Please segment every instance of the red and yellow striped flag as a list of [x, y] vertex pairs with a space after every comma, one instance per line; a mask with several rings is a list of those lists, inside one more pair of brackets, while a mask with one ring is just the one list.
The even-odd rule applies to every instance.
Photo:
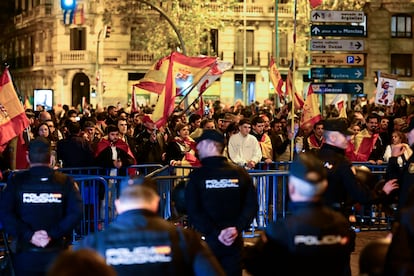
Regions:
[[275, 90], [279, 96], [279, 98], [280, 102], [284, 102], [285, 98], [284, 93], [282, 89], [284, 83], [280, 73], [277, 67], [273, 57], [271, 57], [271, 60], [269, 66], [269, 77]]
[[4, 150], [10, 140], [22, 133], [24, 129], [28, 127], [30, 123], [26, 115], [22, 104], [19, 100], [13, 85], [10, 74], [7, 68], [6, 68], [0, 78], [0, 151]]
[[159, 94], [159, 97], [154, 109], [152, 116], [153, 120], [158, 127], [165, 125], [175, 106], [175, 99], [177, 95], [181, 95], [185, 96], [188, 93], [200, 82], [203, 77], [217, 61], [217, 57], [189, 57], [174, 51], [172, 54], [159, 60], [147, 73], [143, 79], [138, 82], [135, 86], [139, 89]]
[[308, 123], [312, 125], [321, 120], [322, 118], [319, 106], [318, 95], [314, 93], [312, 86], [312, 84], [310, 84], [308, 90], [307, 98], [306, 99], [303, 108], [300, 125], [304, 125]]
[[292, 101], [294, 105], [295, 110], [299, 110], [303, 107], [305, 102], [304, 101], [302, 97], [297, 91], [293, 81], [293, 74], [292, 70], [289, 70], [286, 81], [286, 94], [289, 95], [289, 96]]

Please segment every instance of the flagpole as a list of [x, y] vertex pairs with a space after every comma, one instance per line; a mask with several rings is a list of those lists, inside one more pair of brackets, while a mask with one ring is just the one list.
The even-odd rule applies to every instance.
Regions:
[[[187, 98], [192, 91], [197, 85], [198, 84], [194, 84], [184, 97], [176, 106], [180, 106], [183, 101]], [[184, 111], [180, 114], [185, 114], [189, 109], [199, 98], [202, 94], [203, 93], [199, 93], [199, 94], [196, 98], [191, 104], [186, 106]], [[210, 70], [209, 70], [199, 79], [201, 80], [203, 79], [205, 75], [207, 75]], [[210, 68], [211, 70], [211, 67]]]
[[250, 104], [248, 102], [247, 83], [246, 69], [247, 63], [247, 32], [246, 28], [247, 24], [247, 14], [246, 16], [247, 10], [247, 4], [246, 0], [244, 0], [243, 3], [243, 86], [242, 88], [244, 103], [246, 106]]
[[[293, 40], [292, 61], [292, 76], [291, 80], [292, 84], [291, 93], [291, 130], [294, 130], [295, 125], [294, 121], [295, 113], [295, 103], [294, 105], [295, 97], [295, 91], [293, 91], [295, 86], [294, 83], [295, 79], [296, 63], [295, 65], [296, 59], [295, 61], [296, 43], [296, 37], [297, 17], [297, 0], [294, 0], [294, 21], [293, 36]], [[294, 160], [293, 159], [295, 148], [295, 136], [291, 141], [291, 148], [290, 155], [291, 153], [290, 160]]]

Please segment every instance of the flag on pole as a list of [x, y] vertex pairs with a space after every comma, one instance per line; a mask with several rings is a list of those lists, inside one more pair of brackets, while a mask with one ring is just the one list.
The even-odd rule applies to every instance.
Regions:
[[138, 108], [136, 98], [135, 85], [132, 86], [131, 103], [131, 113], [133, 112], [137, 112], [138, 110]]
[[155, 93], [159, 95], [163, 93], [165, 86], [167, 76], [168, 72], [168, 68], [170, 56], [162, 58], [152, 65], [143, 78], [138, 81], [139, 82], [133, 85], [136, 87], [136, 92], [140, 92], [140, 90], [147, 92]]
[[199, 95], [198, 100], [198, 110], [194, 113], [199, 114], [202, 118], [204, 115], [204, 107], [205, 109], [204, 101], [202, 95]]
[[201, 79], [197, 85], [197, 89], [199, 93], [199, 95], [203, 94], [207, 88], [211, 86], [217, 79], [221, 77], [224, 72], [232, 68], [232, 64], [229, 62], [217, 61], [210, 69]]
[[24, 103], [24, 107], [25, 111], [27, 109], [33, 109], [33, 107], [30, 102], [29, 98], [26, 94]]
[[284, 93], [282, 89], [284, 83], [280, 73], [277, 67], [273, 57], [271, 57], [271, 59], [269, 67], [269, 77], [272, 83], [275, 90], [279, 96], [280, 103], [285, 101], [285, 99]]
[[290, 69], [288, 73], [285, 87], [286, 93], [292, 100], [295, 110], [299, 110], [303, 107], [305, 102], [304, 101], [301, 95], [300, 96], [296, 89], [292, 79], [293, 77], [293, 73], [291, 69]]
[[197, 85], [197, 89], [199, 94], [199, 107], [198, 112], [202, 117], [204, 114], [204, 103], [202, 95], [207, 89], [209, 87], [219, 78], [223, 75], [224, 72], [232, 68], [232, 64], [229, 62], [219, 61], [218, 60], [202, 78]]
[[26, 115], [22, 104], [19, 100], [16, 92], [14, 88], [10, 74], [7, 68], [6, 68], [0, 78], [0, 151], [4, 150], [10, 140], [22, 133], [24, 129], [28, 127], [30, 123]]
[[337, 94], [333, 100], [332, 101], [331, 105], [334, 105], [337, 110], [338, 110], [339, 114], [339, 116], [337, 117], [343, 118], [347, 118], [346, 108], [346, 104], [347, 98], [346, 94]]
[[[155, 92], [156, 89], [162, 88], [159, 95], [158, 100], [153, 111], [152, 118], [158, 128], [159, 127], [165, 125], [175, 106], [175, 97], [178, 95], [186, 96], [201, 80], [210, 69], [218, 60], [214, 57], [189, 57], [174, 51], [172, 54], [159, 60], [154, 68], [155, 72], [151, 72], [151, 76], [156, 76], [158, 81], [162, 81], [162, 79], [165, 75], [165, 83], [148, 81], [146, 88], [151, 92]], [[139, 82], [137, 88], [144, 89], [139, 85], [143, 82]]]
[[322, 4], [323, 2], [323, 0], [309, 0], [309, 1], [311, 8], [315, 8]]
[[312, 85], [309, 85], [307, 97], [304, 104], [301, 119], [300, 125], [304, 125], [308, 123], [312, 125], [314, 125], [314, 124], [322, 119], [322, 115], [321, 115], [319, 106], [318, 95], [314, 93]]

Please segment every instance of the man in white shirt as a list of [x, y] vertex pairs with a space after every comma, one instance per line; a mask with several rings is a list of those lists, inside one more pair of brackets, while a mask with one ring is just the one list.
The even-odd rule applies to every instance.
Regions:
[[246, 168], [247, 169], [254, 169], [257, 163], [261, 161], [262, 157], [261, 149], [259, 143], [255, 137], [250, 134], [251, 128], [251, 123], [249, 119], [242, 119], [239, 123], [239, 133], [232, 135], [229, 140], [228, 146], [228, 150], [229, 156], [232, 161], [238, 165]]

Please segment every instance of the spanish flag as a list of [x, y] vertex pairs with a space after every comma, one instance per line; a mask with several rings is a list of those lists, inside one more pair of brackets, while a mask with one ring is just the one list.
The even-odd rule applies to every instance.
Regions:
[[217, 57], [189, 57], [174, 51], [172, 54], [159, 60], [136, 86], [141, 89], [159, 94], [158, 100], [153, 111], [152, 118], [155, 123], [158, 127], [165, 125], [175, 106], [175, 100], [176, 96], [186, 96], [202, 79], [209, 71], [210, 69], [217, 61]]
[[313, 125], [317, 122], [321, 120], [322, 118], [319, 106], [318, 95], [314, 93], [312, 86], [312, 84], [310, 84], [308, 90], [307, 98], [306, 99], [304, 104], [303, 109], [300, 125], [310, 124]]
[[284, 83], [280, 73], [277, 67], [273, 57], [272, 56], [269, 66], [269, 77], [275, 90], [279, 96], [279, 99], [281, 103], [285, 101], [284, 93], [282, 89]]
[[28, 127], [30, 123], [25, 113], [24, 108], [22, 104], [19, 100], [13, 85], [10, 74], [7, 68], [6, 68], [0, 78], [0, 151], [4, 150], [10, 140], [22, 133], [24, 129]]

